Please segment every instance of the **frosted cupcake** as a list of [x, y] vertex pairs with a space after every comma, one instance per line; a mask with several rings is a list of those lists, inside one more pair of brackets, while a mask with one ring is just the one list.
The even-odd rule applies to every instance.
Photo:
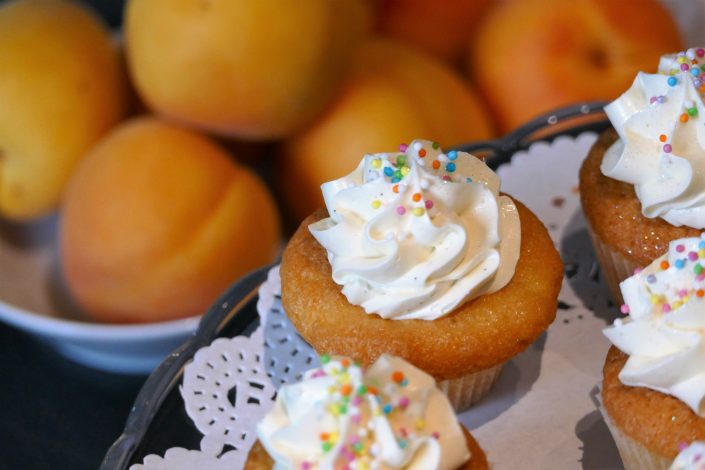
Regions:
[[619, 282], [631, 275], [634, 269], [663, 254], [671, 240], [697, 235], [705, 226], [705, 129], [702, 117], [705, 112], [701, 94], [705, 92], [705, 49], [693, 48], [685, 52], [661, 57], [657, 74], [639, 73], [630, 89], [615, 101], [606, 106], [605, 110], [614, 128], [601, 135], [582, 166], [580, 173], [580, 188], [581, 200], [597, 256], [613, 296], [620, 301]]
[[697, 441], [688, 445], [682, 446], [683, 448], [669, 468], [669, 470], [705, 470], [705, 442]]
[[366, 366], [385, 352], [401, 357], [435, 377], [458, 411], [485, 395], [498, 376], [503, 364], [533, 342], [554, 319], [562, 275], [562, 264], [547, 231], [538, 219], [523, 205], [499, 193], [499, 178], [480, 160], [464, 152], [443, 152], [436, 143], [416, 140], [398, 152], [367, 155], [350, 175], [321, 186], [328, 212], [320, 210], [305, 220], [291, 239], [283, 255], [281, 269], [283, 306], [296, 329], [315, 349], [358, 358]]
[[603, 332], [614, 345], [606, 357], [602, 395], [604, 415], [627, 469], [667, 469], [677, 454], [682, 443], [705, 439], [705, 237], [693, 237], [672, 241], [666, 254], [658, 258], [644, 269], [621, 283], [621, 289], [625, 302], [621, 309], [628, 317], [617, 321]]
[[472, 436], [458, 423], [452, 408], [443, 393], [436, 388], [433, 378], [399, 358], [383, 355], [367, 371], [347, 358], [333, 359], [323, 355], [321, 367], [306, 372], [300, 383], [283, 386], [279, 391], [274, 408], [257, 426], [258, 441], [248, 456], [244, 470], [283, 469], [331, 470], [346, 469], [429, 469], [444, 470], [488, 468], [485, 456]]

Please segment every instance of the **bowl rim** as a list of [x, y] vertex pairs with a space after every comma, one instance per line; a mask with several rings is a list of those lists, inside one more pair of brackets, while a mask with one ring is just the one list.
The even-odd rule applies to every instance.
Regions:
[[45, 337], [58, 339], [65, 338], [94, 340], [98, 339], [127, 340], [145, 339], [182, 334], [186, 331], [194, 330], [200, 320], [201, 314], [180, 319], [157, 322], [125, 324], [84, 322], [75, 320], [45, 316], [2, 301], [0, 301], [0, 320], [13, 326]]

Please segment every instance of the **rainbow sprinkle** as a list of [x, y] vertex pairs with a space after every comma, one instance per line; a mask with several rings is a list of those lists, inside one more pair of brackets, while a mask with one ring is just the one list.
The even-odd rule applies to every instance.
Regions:
[[[700, 240], [696, 249], [689, 250], [685, 244], [680, 243], [675, 246], [673, 251], [679, 256], [672, 264], [663, 259], [658, 265], [658, 272], [649, 274], [645, 277], [647, 291], [651, 294], [649, 298], [656, 313], [667, 314], [677, 310], [695, 299], [701, 300], [705, 295], [705, 240]], [[689, 275], [685, 279], [680, 277], [676, 279], [684, 279], [676, 286], [668, 285], [665, 292], [656, 292], [649, 285], [656, 285], [659, 272], [664, 272], [669, 270]], [[631, 310], [629, 305], [623, 304], [620, 308], [621, 314], [629, 314]], [[640, 271], [634, 274], [639, 275]], [[705, 232], [701, 237], [705, 237]]]
[[421, 192], [417, 189], [412, 192], [412, 184], [407, 179], [411, 173], [413, 164], [433, 170], [432, 174], [436, 175], [444, 183], [458, 183], [469, 184], [474, 183], [472, 178], [459, 174], [460, 162], [463, 157], [460, 152], [453, 150], [443, 153], [438, 142], [423, 142], [415, 141], [413, 145], [404, 143], [399, 145], [399, 151], [406, 153], [370, 155], [368, 167], [372, 179], [383, 178], [385, 182], [391, 184], [391, 192], [386, 192], [369, 201], [370, 207], [375, 210], [382, 210], [389, 205], [391, 210], [399, 216], [412, 215], [416, 217], [435, 216], [436, 201], [426, 198], [425, 193], [429, 186], [426, 180], [421, 181]]
[[[424, 417], [418, 415], [418, 410], [412, 410], [410, 397], [403, 392], [409, 381], [402, 371], [394, 371], [390, 374], [388, 382], [378, 383], [375, 379], [363, 378], [365, 382], [356, 388], [352, 387], [353, 377], [363, 377], [363, 371], [359, 364], [353, 363], [348, 359], [341, 359], [338, 366], [329, 354], [320, 356], [322, 366], [311, 372], [311, 377], [331, 377], [334, 384], [328, 389], [330, 398], [326, 400], [324, 406], [325, 412], [334, 417], [349, 415], [354, 426], [351, 432], [350, 426], [338, 429], [338, 420], [326, 421], [336, 423], [336, 427], [327, 429], [318, 435], [320, 446], [321, 458], [335, 451], [334, 468], [361, 469], [375, 469], [379, 463], [380, 450], [375, 441], [375, 427], [369, 423], [374, 416], [402, 416], [394, 430], [394, 437], [400, 449], [406, 449], [413, 438], [431, 436], [438, 440], [440, 433], [429, 430]], [[297, 469], [312, 470], [318, 467], [317, 458], [299, 462]]]

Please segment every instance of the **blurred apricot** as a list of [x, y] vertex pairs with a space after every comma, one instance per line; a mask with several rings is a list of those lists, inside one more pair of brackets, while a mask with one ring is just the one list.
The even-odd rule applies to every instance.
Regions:
[[78, 168], [67, 190], [60, 226], [60, 242], [62, 269], [70, 291], [81, 306], [97, 320], [108, 322], [144, 322], [165, 320], [203, 313], [228, 285], [249, 271], [273, 261], [280, 242], [279, 215], [269, 191], [254, 173], [232, 160], [228, 154], [208, 138], [193, 131], [149, 117], [131, 120], [118, 127], [96, 146]]
[[323, 204], [320, 188], [321, 183], [338, 178], [352, 171], [366, 153], [394, 151], [402, 143], [418, 138], [435, 140], [445, 147], [473, 140], [492, 137], [492, 127], [485, 110], [470, 87], [443, 62], [398, 42], [384, 39], [370, 39], [360, 51], [356, 58], [353, 71], [336, 101], [311, 127], [285, 142], [276, 170], [284, 201], [299, 221]]
[[493, 6], [480, 24], [476, 36], [470, 41], [467, 62], [468, 71], [489, 103], [502, 131], [507, 132], [540, 114], [568, 104], [597, 100], [612, 100], [628, 89], [639, 71], [656, 71], [661, 54], [677, 52], [683, 48], [677, 28], [669, 12], [656, 0], [506, 0]]
[[380, 34], [394, 38], [420, 49], [454, 65], [459, 64], [464, 56], [469, 38], [489, 5], [495, 0], [432, 0], [380, 0], [377, 28]]
[[130, 0], [126, 4], [125, 31], [130, 71], [137, 89], [150, 108], [167, 117], [201, 129], [225, 135], [258, 140], [270, 140], [290, 135], [312, 120], [326, 106], [344, 78], [350, 58], [371, 23], [369, 0], [309, 0], [291, 1], [269, 0]]
[[121, 71], [118, 57], [107, 30], [94, 14], [75, 3], [61, 0], [19, 0], [0, 4], [0, 216], [22, 221], [36, 218], [54, 209], [74, 167], [92, 144], [121, 119], [125, 112], [125, 78]]

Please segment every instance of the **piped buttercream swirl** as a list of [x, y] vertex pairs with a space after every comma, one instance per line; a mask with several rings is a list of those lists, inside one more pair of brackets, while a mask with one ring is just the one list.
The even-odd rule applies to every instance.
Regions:
[[678, 398], [691, 408], [698, 416], [705, 417], [705, 237], [694, 237], [671, 241], [667, 254], [658, 258], [647, 267], [621, 283], [620, 287], [625, 302], [621, 312], [629, 314], [624, 320], [620, 319], [603, 331], [609, 340], [629, 357], [618, 378], [624, 385], [647, 387]]
[[672, 464], [669, 468], [669, 470], [705, 470], [705, 443], [701, 441], [695, 441], [688, 445], [683, 447], [678, 455], [674, 460]]
[[323, 355], [321, 367], [306, 372], [301, 383], [281, 386], [273, 409], [257, 426], [258, 438], [275, 462], [274, 470], [333, 470], [348, 468], [390, 470], [395, 469], [418, 470], [454, 470], [470, 458], [465, 438], [451, 406], [445, 396], [436, 386], [433, 378], [400, 358], [382, 355], [366, 372], [347, 359], [329, 359]]
[[416, 140], [398, 152], [366, 155], [356, 169], [347, 176], [323, 185], [322, 190], [329, 217], [309, 226], [311, 233], [327, 251], [334, 281], [340, 285], [348, 301], [384, 318], [433, 320], [447, 314], [467, 300], [499, 290], [511, 280], [519, 255], [520, 229], [517, 209], [510, 197], [499, 195], [499, 178], [484, 162], [467, 153], [452, 151], [445, 153], [433, 142]]
[[657, 74], [639, 73], [628, 91], [604, 108], [620, 139], [606, 151], [601, 167], [602, 174], [632, 184], [641, 203], [643, 216], [650, 218], [660, 217], [674, 226], [687, 226], [700, 229], [705, 228], [705, 136], [703, 95], [705, 88], [705, 48], [692, 48], [685, 52], [661, 57]]

